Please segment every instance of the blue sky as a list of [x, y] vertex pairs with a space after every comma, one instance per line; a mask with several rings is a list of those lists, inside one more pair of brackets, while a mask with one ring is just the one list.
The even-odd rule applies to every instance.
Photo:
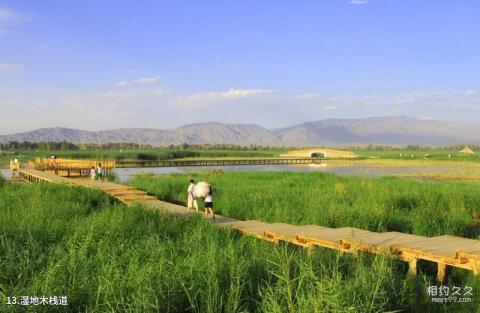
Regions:
[[395, 0], [249, 1], [0, 1], [0, 135], [42, 127], [64, 126], [91, 130], [130, 127], [172, 128], [188, 123], [215, 121], [234, 123], [257, 123], [267, 127], [279, 127], [306, 121], [328, 118], [354, 118], [389, 115], [406, 115], [424, 118], [480, 121], [480, 21], [480, 3], [476, 1], [399, 1]]

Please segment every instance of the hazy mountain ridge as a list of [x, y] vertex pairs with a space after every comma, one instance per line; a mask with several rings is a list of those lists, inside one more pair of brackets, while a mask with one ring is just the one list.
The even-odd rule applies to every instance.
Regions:
[[75, 143], [103, 143], [132, 142], [162, 146], [185, 143], [198, 144], [231, 144], [248, 145], [252, 144], [267, 145], [280, 145], [291, 146], [377, 144], [403, 145], [410, 144], [439, 145], [446, 144], [465, 143], [480, 144], [480, 124], [416, 119], [407, 117], [377, 117], [362, 119], [329, 119], [312, 122], [308, 122], [274, 130], [270, 130], [256, 124], [229, 124], [214, 122], [192, 124], [169, 130], [139, 128], [91, 131], [57, 127], [53, 128], [44, 128], [22, 133], [0, 136], [0, 142], [19, 141], [39, 142], [44, 141], [65, 141]]

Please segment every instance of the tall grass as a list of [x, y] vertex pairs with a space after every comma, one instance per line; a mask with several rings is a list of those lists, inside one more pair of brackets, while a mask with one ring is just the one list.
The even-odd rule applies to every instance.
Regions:
[[[17, 312], [23, 309], [6, 303], [6, 297], [26, 295], [67, 295], [69, 304], [68, 308], [51, 306], [24, 307], [29, 312], [306, 312], [380, 312], [398, 310], [414, 312], [474, 312], [478, 308], [476, 303], [445, 306], [430, 303], [425, 294], [425, 287], [431, 282], [423, 276], [405, 278], [403, 265], [383, 257], [363, 256], [356, 258], [345, 256], [341, 257], [334, 251], [316, 250], [311, 256], [296, 248], [283, 245], [277, 246], [239, 235], [231, 231], [217, 229], [199, 218], [188, 219], [147, 211], [140, 207], [129, 208], [114, 202], [105, 195], [94, 191], [58, 186], [33, 185], [25, 186], [6, 184], [0, 188], [0, 312]], [[474, 281], [465, 281], [477, 288]]]
[[314, 224], [335, 227], [352, 226], [374, 231], [398, 231], [428, 236], [442, 235], [446, 234], [476, 238], [480, 235], [480, 194], [477, 183], [436, 183], [422, 182], [392, 177], [371, 179], [355, 177], [345, 177], [319, 173], [265, 172], [236, 173], [232, 172], [207, 172], [194, 174], [177, 174], [157, 176], [137, 176], [130, 183], [139, 188], [146, 190], [167, 201], [185, 201], [186, 189], [188, 179], [205, 180], [212, 184], [215, 192], [215, 205], [217, 213], [245, 220], [260, 220], [270, 222], [282, 222], [296, 224]]
[[10, 159], [15, 157], [24, 162], [39, 157], [48, 157], [53, 154], [61, 158], [90, 159], [108, 159], [123, 160], [127, 159], [144, 160], [159, 160], [180, 158], [193, 157], [238, 157], [273, 156], [284, 152], [280, 150], [193, 150], [184, 150], [161, 148], [153, 148], [149, 150], [112, 150], [80, 151], [76, 150], [68, 151], [34, 151], [30, 150], [4, 151], [0, 156], [0, 164], [6, 165]]
[[414, 160], [425, 159], [425, 155], [428, 155], [428, 159], [435, 160], [465, 162], [463, 161], [472, 162], [480, 162], [480, 154], [466, 155], [462, 154], [457, 150], [412, 150], [404, 149], [402, 150], [387, 150], [383, 151], [363, 150], [356, 150], [355, 153], [360, 155], [369, 156], [385, 159], [393, 159]]

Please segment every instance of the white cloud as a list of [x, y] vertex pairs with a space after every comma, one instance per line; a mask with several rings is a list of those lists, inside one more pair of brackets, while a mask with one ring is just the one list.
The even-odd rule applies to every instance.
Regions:
[[0, 72], [10, 72], [19, 71], [24, 69], [24, 66], [21, 64], [0, 64]]
[[274, 92], [274, 90], [257, 88], [258, 89], [248, 89], [232, 88], [226, 91], [216, 91], [200, 92], [192, 94], [189, 96], [180, 96], [170, 102], [170, 105], [175, 108], [184, 109], [202, 109], [210, 107], [221, 102], [232, 102], [239, 104], [242, 99], [248, 99], [249, 102], [254, 99], [261, 99], [263, 96]]
[[23, 20], [24, 18], [15, 12], [11, 10], [4, 8], [0, 8], [0, 33], [8, 32], [7, 31], [7, 26], [10, 24]]
[[273, 92], [273, 90], [265, 89], [238, 89], [232, 88], [227, 91], [216, 91], [196, 93], [189, 96], [188, 99], [193, 100], [211, 100], [232, 99], [237, 98], [252, 97], [261, 95]]
[[316, 93], [305, 93], [301, 94], [298, 94], [296, 97], [300, 99], [306, 99], [317, 98], [320, 96]]
[[157, 76], [155, 77], [147, 77], [138, 79], [134, 81], [134, 83], [141, 84], [150, 84], [158, 81], [159, 79], [159, 77]]
[[3, 22], [16, 19], [16, 14], [15, 14], [10, 10], [4, 8], [0, 8], [0, 22]]
[[153, 96], [154, 95], [162, 95], [166, 94], [165, 90], [158, 88], [154, 89], [152, 91]]
[[144, 85], [151, 84], [157, 82], [160, 78], [157, 76], [153, 77], [148, 77], [140, 78], [135, 80], [127, 81], [121, 81], [116, 83], [117, 86], [123, 86], [135, 84]]
[[368, 3], [368, 0], [352, 0], [348, 2], [350, 3], [348, 4], [357, 5], [362, 5]]
[[[443, 120], [449, 119], [468, 120], [472, 121], [480, 116], [480, 92], [473, 94], [466, 88], [454, 90], [427, 90], [393, 95], [389, 94], [360, 95], [344, 94], [323, 94], [311, 101], [303, 100], [301, 111], [296, 104], [300, 101], [296, 96], [302, 93], [287, 94], [259, 88], [245, 89], [238, 88], [181, 95], [163, 89], [155, 85], [133, 85], [126, 88], [117, 88], [107, 89], [102, 93], [72, 95], [59, 93], [33, 94], [27, 91], [21, 94], [3, 95], [0, 100], [0, 133], [9, 133], [26, 130], [24, 124], [31, 128], [59, 126], [58, 121], [73, 128], [92, 129], [106, 129], [126, 127], [172, 128], [180, 125], [199, 122], [216, 121], [230, 123], [254, 123], [269, 127], [281, 127], [303, 122], [326, 118], [360, 118], [374, 116], [404, 115]], [[25, 117], [25, 123], [18, 124], [18, 114]], [[110, 118], [115, 111], [115, 119]]]
[[477, 94], [477, 91], [475, 90], [471, 90], [471, 89], [469, 90], [465, 90], [464, 93], [465, 96], [472, 96]]

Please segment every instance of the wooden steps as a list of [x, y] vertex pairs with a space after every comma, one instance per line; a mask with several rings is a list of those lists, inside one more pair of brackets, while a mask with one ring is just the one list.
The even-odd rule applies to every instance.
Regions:
[[154, 197], [147, 195], [134, 195], [130, 196], [121, 196], [123, 197], [116, 196], [116, 198], [125, 203], [143, 202], [148, 201], [158, 201], [158, 199]]

